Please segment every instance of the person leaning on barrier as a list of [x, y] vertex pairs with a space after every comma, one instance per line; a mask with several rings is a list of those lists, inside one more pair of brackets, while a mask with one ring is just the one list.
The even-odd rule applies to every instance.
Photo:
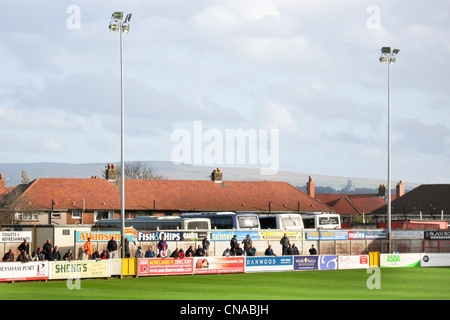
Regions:
[[172, 253], [170, 257], [173, 258], [179, 258], [179, 251], [177, 247]]
[[195, 253], [196, 258], [197, 257], [201, 256], [205, 256], [205, 251], [199, 244], [198, 247]]
[[195, 253], [193, 249], [193, 246], [190, 246], [186, 252], [185, 255], [187, 257], [194, 257], [195, 255]]
[[155, 251], [153, 251], [151, 246], [150, 245], [145, 253], [145, 258], [155, 258], [156, 256], [156, 255]]
[[22, 251], [21, 249], [21, 252], [18, 257], [16, 261], [19, 262], [26, 262], [30, 261], [28, 256], [23, 249]]
[[185, 258], [185, 253], [183, 249], [180, 249], [179, 252], [179, 258]]
[[143, 258], [143, 255], [141, 246], [138, 246], [138, 248], [135, 253], [135, 258]]
[[110, 259], [109, 251], [107, 250], [103, 250], [100, 256], [100, 259], [104, 260], [109, 259]]
[[247, 254], [247, 256], [255, 256], [256, 252], [256, 248], [254, 248], [251, 244], [250, 246], [246, 252]]
[[54, 258], [56, 261], [60, 261], [61, 260], [61, 256], [58, 246], [55, 246], [54, 249], [54, 253], [53, 251]]
[[296, 246], [294, 242], [292, 245], [293, 253], [293, 255], [299, 255], [299, 251], [297, 246]]
[[63, 260], [67, 261], [71, 261], [74, 260], [74, 257], [71, 249], [69, 249], [67, 253], [63, 256]]
[[265, 256], [276, 256], [274, 253], [271, 245], [269, 245], [267, 249], [265, 251]]
[[314, 245], [311, 245], [311, 248], [309, 250], [310, 255], [316, 255], [317, 253], [317, 251], [314, 247]]
[[93, 246], [91, 240], [90, 242], [90, 238], [89, 237], [87, 241], [84, 245], [84, 251], [88, 251], [87, 252], [90, 258], [92, 256], [94, 252], [93, 250]]
[[2, 261], [5, 262], [10, 262], [14, 261], [14, 252], [13, 254], [12, 249], [9, 249], [9, 250], [3, 257]]
[[244, 251], [240, 246], [238, 243], [236, 250], [235, 251], [235, 255], [238, 256], [242, 256], [244, 255]]
[[230, 252], [230, 249], [228, 248], [226, 248], [223, 253], [222, 256], [224, 257], [228, 257]]

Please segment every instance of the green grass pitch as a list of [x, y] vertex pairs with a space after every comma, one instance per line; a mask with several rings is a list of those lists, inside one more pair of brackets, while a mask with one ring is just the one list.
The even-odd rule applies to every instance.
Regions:
[[388, 300], [448, 300], [450, 296], [449, 286], [450, 268], [378, 268], [380, 289], [369, 289], [367, 285], [368, 278], [372, 275], [364, 269], [348, 270], [312, 271], [210, 275], [141, 277], [137, 278], [87, 279], [79, 281], [79, 289], [69, 289], [67, 281], [63, 280], [5, 283], [0, 283], [0, 299], [5, 300], [168, 300], [236, 300], [242, 301], [269, 300]]

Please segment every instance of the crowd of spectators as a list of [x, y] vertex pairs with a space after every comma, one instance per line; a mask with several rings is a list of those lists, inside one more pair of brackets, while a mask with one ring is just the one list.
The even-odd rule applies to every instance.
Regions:
[[[17, 261], [21, 262], [36, 261], [70, 261], [75, 260], [75, 256], [71, 248], [62, 256], [58, 247], [52, 245], [49, 238], [43, 246], [38, 248], [29, 255], [30, 247], [26, 238], [18, 247], [19, 254], [16, 260], [12, 248], [4, 255], [2, 261], [7, 262]], [[95, 252], [90, 237], [85, 243], [78, 256], [78, 260], [89, 260], [112, 259], [120, 256], [117, 253], [118, 245], [113, 235], [108, 242], [106, 248], [101, 252], [97, 249]], [[226, 257], [243, 256], [256, 256], [256, 250], [249, 235], [239, 244], [235, 234], [230, 241], [230, 247], [223, 252], [222, 256]], [[198, 245], [196, 249], [191, 245], [186, 251], [177, 248], [169, 254], [171, 258], [200, 257], [204, 257], [209, 255], [209, 249], [210, 243], [206, 236], [202, 241], [202, 245]], [[163, 258], [168, 257], [168, 245], [163, 235], [158, 242], [156, 248], [157, 252], [154, 251], [152, 246], [149, 246], [145, 252], [142, 251], [142, 247], [138, 246], [134, 256], [137, 258]], [[280, 241], [282, 248], [282, 255], [299, 255], [299, 251], [295, 244], [291, 244], [288, 237], [284, 234]], [[124, 246], [125, 258], [130, 258], [129, 240], [125, 237]], [[270, 244], [263, 254], [266, 256], [276, 256]], [[309, 251], [312, 256], [318, 253], [313, 245]]]

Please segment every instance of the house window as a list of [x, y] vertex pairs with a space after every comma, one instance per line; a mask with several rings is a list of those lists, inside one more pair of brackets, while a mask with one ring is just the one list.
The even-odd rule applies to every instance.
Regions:
[[61, 218], [61, 212], [57, 211], [53, 211], [51, 214], [52, 218]]
[[38, 216], [37, 213], [23, 213], [19, 212], [17, 213], [16, 214], [16, 220], [21, 221], [25, 221], [38, 220]]
[[75, 210], [71, 212], [72, 218], [73, 219], [81, 219], [81, 210]]
[[70, 229], [63, 229], [62, 234], [63, 235], [70, 235]]
[[94, 221], [102, 220], [105, 219], [110, 219], [114, 218], [114, 211], [95, 211], [94, 217]]

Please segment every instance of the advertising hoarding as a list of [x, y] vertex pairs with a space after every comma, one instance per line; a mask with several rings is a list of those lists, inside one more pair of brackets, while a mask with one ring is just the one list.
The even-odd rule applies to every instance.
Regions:
[[293, 271], [293, 256], [283, 256], [279, 257], [271, 256], [266, 256], [264, 257], [246, 257], [245, 264], [245, 272], [263, 272], [286, 271]]
[[199, 257], [194, 259], [194, 274], [212, 274], [235, 273], [241, 273], [245, 272], [245, 257]]
[[421, 255], [420, 253], [405, 253], [403, 254], [380, 254], [380, 268], [397, 267], [420, 267]]
[[50, 262], [50, 271], [51, 269], [50, 279], [68, 279], [97, 278], [110, 277], [110, 260], [88, 260], [86, 261], [58, 261]]
[[25, 263], [19, 262], [10, 262], [0, 263], [0, 281], [16, 281], [39, 280], [45, 280], [49, 279], [49, 265], [47, 261], [39, 261], [37, 262], [29, 262]]
[[356, 269], [369, 268], [369, 255], [339, 255], [338, 258], [338, 269]]
[[167, 275], [180, 275], [193, 274], [194, 258], [185, 258], [179, 259], [167, 258], [165, 259], [138, 259], [137, 272], [138, 276]]

